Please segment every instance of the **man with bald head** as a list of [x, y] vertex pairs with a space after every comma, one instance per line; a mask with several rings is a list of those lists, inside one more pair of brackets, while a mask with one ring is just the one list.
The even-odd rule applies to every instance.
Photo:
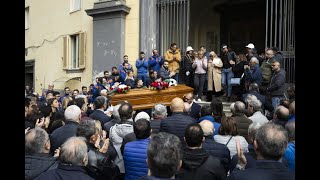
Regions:
[[[185, 129], [189, 124], [194, 123], [197, 121], [193, 118], [185, 114], [184, 113], [184, 103], [182, 99], [178, 97], [175, 97], [171, 102], [170, 108], [172, 112], [172, 115], [162, 120], [160, 124], [160, 132], [165, 132], [173, 134], [179, 137], [180, 141], [183, 142], [184, 142], [184, 138], [183, 140]], [[185, 145], [185, 143], [182, 144]]]
[[203, 149], [205, 149], [208, 154], [218, 158], [223, 166], [226, 172], [226, 174], [229, 170], [230, 162], [231, 162], [230, 151], [226, 145], [224, 144], [218, 143], [214, 141], [213, 134], [215, 130], [214, 127], [213, 123], [209, 120], [204, 120], [199, 123], [202, 129], [204, 134], [205, 140], [202, 145]]
[[274, 116], [274, 120], [273, 118], [272, 122], [279, 125], [281, 125], [284, 129], [287, 122], [288, 122], [289, 116], [289, 109], [286, 108], [286, 107], [279, 105], [281, 106], [279, 106], [275, 109]]
[[277, 61], [273, 61], [271, 65], [273, 73], [269, 86], [268, 85], [267, 91], [270, 95], [272, 98], [272, 104], [274, 108], [278, 108], [277, 107], [280, 103], [281, 99], [283, 99], [283, 97], [285, 90], [286, 74], [285, 70], [281, 68], [281, 64]]

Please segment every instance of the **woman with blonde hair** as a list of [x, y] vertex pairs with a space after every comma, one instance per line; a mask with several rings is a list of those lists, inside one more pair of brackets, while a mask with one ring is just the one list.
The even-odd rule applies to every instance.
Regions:
[[211, 102], [213, 93], [216, 97], [220, 95], [222, 90], [221, 81], [221, 73], [223, 65], [223, 63], [222, 61], [217, 55], [214, 51], [211, 51], [209, 55], [208, 65], [208, 73], [207, 71], [208, 79], [208, 90], [207, 101]]

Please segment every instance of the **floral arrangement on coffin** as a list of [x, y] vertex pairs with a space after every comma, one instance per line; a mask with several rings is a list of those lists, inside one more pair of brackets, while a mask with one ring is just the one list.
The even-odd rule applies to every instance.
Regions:
[[160, 79], [157, 80], [150, 84], [150, 88], [153, 89], [160, 90], [165, 89], [169, 87], [169, 83], [165, 81], [163, 81]]
[[115, 93], [127, 93], [129, 91], [129, 87], [128, 86], [123, 84], [115, 83], [115, 86], [114, 84], [111, 88], [110, 86], [110, 90], [109, 94], [111, 95]]

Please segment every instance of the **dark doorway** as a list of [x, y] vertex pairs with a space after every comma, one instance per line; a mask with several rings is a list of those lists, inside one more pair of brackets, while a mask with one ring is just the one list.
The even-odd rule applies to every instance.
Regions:
[[31, 87], [33, 90], [34, 88], [34, 60], [29, 60], [31, 61], [26, 61], [25, 64], [25, 86], [27, 85]]
[[252, 42], [256, 47], [258, 51], [264, 50], [265, 44], [266, 4], [266, 0], [190, 0], [190, 17], [189, 44], [198, 50], [201, 45], [207, 46], [207, 52], [212, 50], [219, 54], [221, 45], [226, 44], [233, 49], [237, 53], [245, 52], [245, 47], [247, 44]]
[[250, 43], [254, 44], [258, 52], [258, 53], [264, 51], [265, 45], [265, 38], [266, 16], [266, 2], [263, 0], [240, 0], [238, 1], [229, 1], [222, 5], [215, 8], [216, 10], [221, 12], [221, 18], [220, 25], [221, 29], [220, 33], [221, 37], [221, 44], [223, 43], [228, 45], [237, 53], [245, 53], [245, 46]]

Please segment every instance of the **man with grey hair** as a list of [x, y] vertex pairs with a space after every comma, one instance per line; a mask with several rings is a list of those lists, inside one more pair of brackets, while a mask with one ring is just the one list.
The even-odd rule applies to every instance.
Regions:
[[248, 128], [249, 126], [252, 122], [252, 120], [247, 117], [244, 113], [245, 109], [245, 105], [244, 103], [240, 101], [236, 101], [234, 105], [234, 110], [232, 110], [232, 116], [231, 116], [236, 122], [236, 127], [237, 125], [239, 135], [242, 136], [248, 141]]
[[[261, 70], [259, 66], [259, 61], [256, 57], [252, 57], [249, 63], [249, 65], [244, 65], [244, 69], [245, 79], [246, 84], [249, 84], [254, 82], [260, 85], [262, 81], [262, 77]], [[248, 90], [248, 86], [246, 86], [246, 90]]]
[[152, 136], [147, 148], [147, 158], [148, 172], [149, 170], [148, 176], [145, 176], [139, 179], [142, 180], [153, 180], [158, 179], [156, 180], [167, 179], [174, 179], [175, 175], [180, 168], [182, 163], [181, 143], [178, 137], [172, 134], [161, 132]]
[[64, 113], [65, 118], [66, 120], [65, 125], [60, 127], [52, 132], [50, 139], [51, 144], [51, 148], [50, 150], [52, 154], [57, 149], [69, 138], [75, 136], [76, 136], [76, 130], [81, 118], [81, 112], [80, 108], [76, 105], [70, 105], [72, 106], [68, 106]]
[[205, 140], [202, 145], [203, 149], [205, 149], [208, 154], [218, 158], [225, 169], [226, 175], [229, 170], [230, 162], [231, 162], [230, 151], [226, 145], [224, 144], [218, 143], [214, 141], [213, 134], [215, 130], [214, 127], [213, 123], [209, 120], [204, 120], [199, 123], [202, 129], [204, 134]]
[[254, 99], [248, 102], [248, 109], [250, 113], [253, 113], [253, 115], [249, 117], [248, 118], [254, 122], [258, 122], [262, 124], [268, 123], [269, 121], [266, 116], [264, 116], [261, 112], [261, 107], [262, 103], [258, 99]]
[[249, 86], [248, 93], [242, 95], [243, 102], [246, 102], [244, 101], [248, 95], [254, 95], [260, 100], [262, 104], [262, 109], [264, 113], [264, 110], [268, 110], [269, 112], [273, 112], [274, 109], [272, 105], [270, 100], [265, 96], [261, 94], [260, 95], [259, 86], [257, 83], [250, 83]]
[[281, 179], [294, 180], [295, 178], [294, 173], [289, 171], [280, 161], [287, 147], [288, 143], [288, 134], [286, 130], [282, 126], [272, 123], [268, 123], [261, 126], [257, 131], [254, 142], [254, 147], [257, 157], [256, 166], [251, 168], [245, 169], [245, 166], [247, 162], [246, 158], [243, 153], [239, 141], [237, 141], [238, 163], [236, 167], [239, 171], [234, 171], [230, 176], [230, 180], [244, 180], [242, 179], [250, 180], [262, 179]]
[[53, 157], [49, 154], [50, 150], [50, 143], [49, 136], [46, 131], [41, 128], [36, 127], [36, 128], [30, 130], [26, 133], [25, 138], [25, 179], [30, 180], [35, 178], [42, 173], [48, 170], [57, 168], [58, 164], [55, 157]]
[[156, 104], [154, 108], [152, 110], [152, 118], [150, 122], [151, 124], [152, 133], [158, 133], [160, 129], [160, 126], [161, 120], [166, 118], [167, 116], [167, 107], [165, 105], [161, 104]]
[[50, 170], [43, 173], [37, 178], [35, 179], [40, 180], [52, 180], [56, 179], [63, 180], [93, 180], [89, 175], [88, 177], [85, 167], [88, 163], [88, 159], [87, 146], [83, 138], [77, 137], [70, 137], [61, 147], [59, 158], [60, 164], [59, 164], [57, 169]]

